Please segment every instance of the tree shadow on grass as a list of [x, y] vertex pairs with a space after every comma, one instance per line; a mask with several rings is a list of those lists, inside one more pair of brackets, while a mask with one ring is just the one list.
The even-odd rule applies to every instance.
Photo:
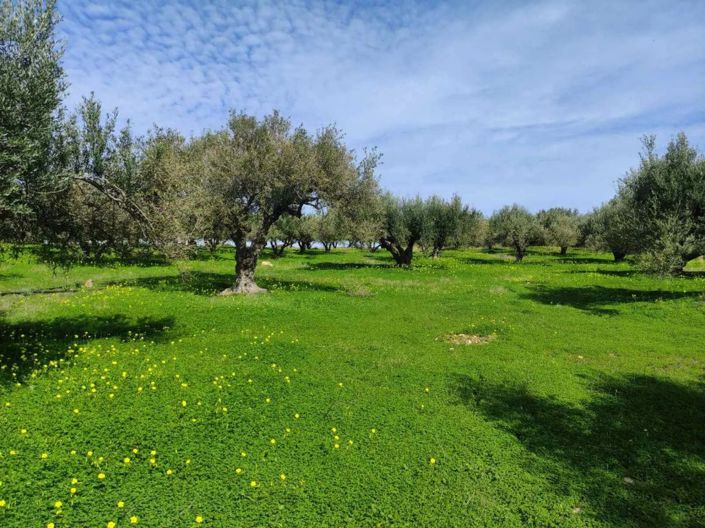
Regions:
[[619, 270], [590, 269], [581, 269], [579, 270], [572, 269], [564, 271], [564, 273], [571, 274], [596, 274], [608, 276], [621, 277], [629, 277], [638, 275], [642, 272], [633, 269]]
[[312, 270], [329, 270], [346, 271], [360, 269], [379, 269], [392, 267], [392, 262], [380, 262], [376, 263], [346, 262], [320, 262], [308, 264], [308, 268]]
[[[597, 269], [591, 270], [568, 270], [564, 273], [575, 274], [588, 274], [593, 273], [608, 276], [622, 277], [641, 276], [639, 275], [648, 276], [657, 276], [637, 269], [617, 270], [613, 270]], [[705, 278], [705, 271], [696, 271], [684, 270], [683, 272], [673, 277], [674, 278], [696, 279]]]
[[232, 273], [217, 273], [209, 272], [191, 271], [189, 272], [184, 272], [178, 275], [168, 275], [149, 277], [143, 277], [132, 280], [121, 282], [122, 285], [139, 287], [161, 292], [187, 292], [199, 295], [213, 295], [233, 285], [233, 277]]
[[520, 295], [520, 297], [544, 304], [551, 305], [562, 305], [569, 306], [600, 315], [614, 315], [618, 313], [617, 309], [605, 307], [610, 305], [640, 302], [649, 302], [673, 300], [688, 298], [696, 299], [702, 297], [703, 293], [690, 291], [643, 290], [620, 288], [611, 288], [600, 286], [568, 287], [537, 286], [528, 292]]
[[569, 255], [553, 256], [552, 260], [557, 263], [566, 264], [603, 264], [601, 265], [620, 264], [615, 262], [613, 258], [607, 256], [603, 258], [589, 256], [573, 255], [567, 254]]
[[262, 277], [255, 279], [258, 285], [265, 288], [270, 291], [307, 291], [330, 292], [338, 292], [342, 291], [340, 287], [330, 284], [318, 282], [281, 279], [274, 277]]
[[74, 342], [106, 338], [118, 338], [122, 340], [136, 339], [142, 336], [149, 340], [160, 341], [166, 338], [175, 321], [173, 317], [154, 318], [150, 317], [130, 318], [122, 314], [107, 316], [91, 316], [59, 317], [45, 320], [13, 321], [0, 317], [0, 385], [24, 380], [32, 371], [52, 361], [59, 361], [68, 357], [68, 350]]
[[[505, 265], [518, 264], [516, 260], [512, 255], [507, 254], [504, 256], [493, 256], [489, 258], [473, 257], [463, 257], [458, 259], [461, 263], [468, 264], [493, 265]], [[524, 263], [520, 263], [523, 265]]]
[[456, 376], [451, 381], [460, 402], [472, 410], [480, 413], [517, 438], [534, 456], [527, 458], [528, 470], [544, 476], [558, 493], [580, 497], [586, 513], [609, 525], [659, 528], [705, 526], [705, 387], [702, 383], [686, 385], [651, 376], [633, 375], [622, 377], [602, 377], [594, 381], [591, 397], [581, 406], [554, 398], [532, 394], [526, 387], [497, 385], [465, 376]]
[[[220, 273], [193, 271], [175, 275], [140, 278], [120, 283], [124, 285], [147, 288], [155, 291], [170, 292], [188, 292], [198, 295], [213, 296], [232, 286], [234, 278], [232, 273]], [[339, 291], [340, 289], [332, 285], [316, 282], [281, 279], [274, 277], [263, 277], [257, 276], [256, 281], [259, 286], [271, 291], [326, 291], [330, 292]]]

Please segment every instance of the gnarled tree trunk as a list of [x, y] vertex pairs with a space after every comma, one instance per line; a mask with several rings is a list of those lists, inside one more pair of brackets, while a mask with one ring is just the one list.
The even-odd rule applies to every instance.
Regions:
[[615, 263], [616, 262], [620, 262], [624, 260], [626, 256], [626, 253], [618, 250], [612, 250], [613, 255]]
[[380, 241], [380, 246], [389, 251], [392, 255], [398, 267], [399, 266], [410, 266], [413, 258], [413, 249], [415, 242], [411, 242], [405, 247], [404, 247], [397, 243], [388, 240], [383, 238]]
[[233, 287], [225, 289], [220, 295], [249, 294], [266, 292], [267, 290], [258, 286], [255, 281], [255, 272], [258, 258], [262, 248], [266, 245], [266, 240], [254, 240], [248, 247], [246, 239], [238, 239], [236, 243], [235, 281]]

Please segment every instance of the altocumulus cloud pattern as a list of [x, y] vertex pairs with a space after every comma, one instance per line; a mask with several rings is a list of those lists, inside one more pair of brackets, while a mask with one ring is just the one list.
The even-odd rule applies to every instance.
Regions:
[[465, 200], [487, 211], [514, 200], [534, 208], [562, 205], [586, 209], [612, 196], [616, 180], [636, 162], [640, 136], [645, 132], [657, 134], [663, 142], [682, 129], [694, 143], [705, 147], [705, 38], [705, 3], [672, 1], [574, 2], [359, 2], [289, 2], [60, 0], [59, 8], [64, 18], [59, 30], [67, 45], [65, 65], [71, 84], [70, 105], [93, 90], [109, 109], [116, 106], [141, 134], [153, 124], [177, 128], [188, 134], [222, 126], [231, 107], [260, 115], [275, 108], [311, 129], [335, 121], [356, 148], [376, 145], [384, 152], [383, 185], [400, 194], [460, 193]]

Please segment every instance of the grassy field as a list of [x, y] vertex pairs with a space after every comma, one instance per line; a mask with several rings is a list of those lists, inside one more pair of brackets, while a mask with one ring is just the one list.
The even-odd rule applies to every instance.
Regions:
[[77, 267], [58, 275], [27, 257], [1, 265], [0, 278], [0, 527], [378, 526], [705, 527], [705, 280], [698, 271], [678, 279], [661, 279], [636, 273], [628, 264], [614, 264], [607, 255], [572, 250], [566, 258], [546, 250], [532, 252], [520, 266], [500, 252], [450, 251], [437, 260], [419, 258], [412, 270], [395, 269], [386, 254], [352, 251], [293, 253], [258, 269], [259, 280], [271, 293], [250, 297], [218, 297], [216, 292], [231, 284], [233, 264], [231, 252], [172, 266]]

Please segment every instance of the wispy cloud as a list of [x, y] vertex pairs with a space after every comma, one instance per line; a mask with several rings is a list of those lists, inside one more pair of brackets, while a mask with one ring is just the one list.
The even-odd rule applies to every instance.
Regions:
[[705, 2], [691, 1], [422, 3], [408, 2], [371, 3], [186, 1], [64, 0], [58, 5], [65, 19], [60, 28], [68, 44], [65, 64], [71, 85], [71, 103], [93, 90], [108, 107], [118, 106], [140, 132], [155, 123], [193, 133], [222, 126], [231, 107], [262, 115], [276, 108], [312, 129], [335, 121], [355, 148], [377, 145], [384, 154], [383, 185], [400, 194], [458, 194], [487, 212], [506, 203], [517, 201], [533, 208], [563, 205], [586, 210], [612, 195], [615, 182], [636, 161], [640, 135], [656, 132], [663, 142], [682, 128], [699, 146], [705, 146]]

